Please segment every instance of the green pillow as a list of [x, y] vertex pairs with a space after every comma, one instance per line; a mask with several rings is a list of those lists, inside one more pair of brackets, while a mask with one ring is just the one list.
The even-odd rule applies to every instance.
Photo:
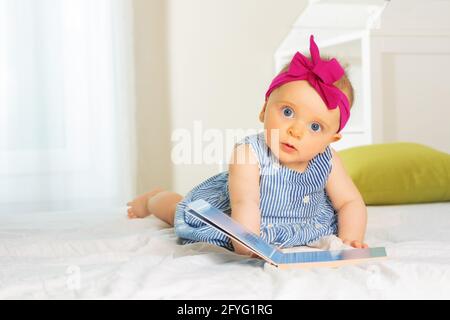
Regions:
[[338, 152], [348, 173], [351, 177], [362, 195], [367, 205], [382, 205], [450, 201], [450, 154], [444, 153], [423, 145], [414, 143], [387, 143], [363, 146], [346, 149]]

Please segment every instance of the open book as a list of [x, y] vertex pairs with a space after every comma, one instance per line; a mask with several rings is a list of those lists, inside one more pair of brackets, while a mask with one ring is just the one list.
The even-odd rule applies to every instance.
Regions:
[[212, 226], [231, 238], [239, 242], [256, 254], [268, 262], [278, 267], [283, 269], [324, 266], [331, 267], [338, 267], [338, 266], [382, 259], [387, 257], [386, 252], [384, 247], [360, 249], [349, 249], [333, 251], [283, 252], [279, 248], [268, 243], [258, 236], [247, 230], [229, 216], [220, 210], [212, 206], [207, 202], [201, 199], [189, 203], [187, 207], [188, 212], [205, 223]]

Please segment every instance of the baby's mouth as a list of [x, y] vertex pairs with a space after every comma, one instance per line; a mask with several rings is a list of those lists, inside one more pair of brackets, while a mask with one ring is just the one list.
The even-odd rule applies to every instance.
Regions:
[[282, 143], [282, 145], [283, 145], [289, 149], [294, 150], [292, 151], [297, 150], [293, 145], [286, 143]]

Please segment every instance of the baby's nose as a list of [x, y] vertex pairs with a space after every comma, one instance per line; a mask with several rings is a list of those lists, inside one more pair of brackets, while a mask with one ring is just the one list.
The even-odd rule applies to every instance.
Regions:
[[298, 126], [290, 126], [288, 130], [289, 135], [290, 135], [295, 138], [301, 138], [303, 135], [303, 130]]

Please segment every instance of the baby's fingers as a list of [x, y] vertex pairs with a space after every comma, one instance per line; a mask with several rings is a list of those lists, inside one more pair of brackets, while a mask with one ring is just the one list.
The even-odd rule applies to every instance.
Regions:
[[346, 245], [356, 248], [364, 248], [362, 249], [368, 248], [368, 245], [365, 243], [358, 240], [350, 240], [344, 239], [343, 242]]
[[362, 242], [355, 240], [356, 241], [352, 241], [350, 245], [355, 248], [368, 248], [368, 245]]

